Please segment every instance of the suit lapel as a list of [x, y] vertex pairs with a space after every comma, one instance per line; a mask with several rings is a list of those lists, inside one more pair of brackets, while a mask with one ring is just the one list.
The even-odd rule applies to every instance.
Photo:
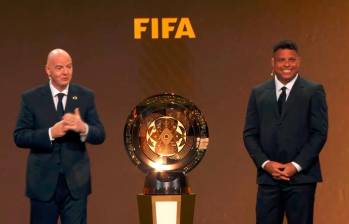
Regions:
[[42, 107], [43, 113], [50, 121], [55, 122], [59, 120], [61, 120], [60, 119], [57, 114], [56, 109], [54, 104], [51, 90], [49, 84], [47, 84], [42, 90], [40, 94], [42, 95], [43, 103], [43, 105], [50, 105]]
[[69, 88], [67, 99], [65, 111], [67, 113], [73, 113], [75, 108], [79, 107], [78, 103], [79, 101], [79, 97], [75, 88], [73, 87], [75, 86], [70, 85]]
[[281, 118], [284, 118], [292, 107], [293, 107], [296, 102], [299, 98], [303, 88], [302, 81], [301, 77], [298, 77], [293, 87], [292, 88], [290, 93], [285, 103], [282, 113]]
[[275, 81], [273, 80], [271, 80], [268, 84], [267, 86], [266, 97], [269, 102], [268, 105], [272, 105], [274, 113], [278, 118], [280, 115], [278, 109], [278, 107], [276, 97], [276, 92]]

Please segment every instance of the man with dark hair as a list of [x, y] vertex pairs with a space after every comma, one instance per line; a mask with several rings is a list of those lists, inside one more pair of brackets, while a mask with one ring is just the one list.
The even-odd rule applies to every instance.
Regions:
[[87, 197], [91, 192], [89, 159], [86, 150], [85, 143], [100, 144], [104, 141], [105, 136], [104, 129], [99, 119], [95, 106], [93, 92], [84, 87], [71, 83], [73, 67], [70, 55], [62, 49], [55, 49], [49, 53], [45, 70], [50, 81], [46, 84], [25, 92], [22, 96], [21, 108], [14, 133], [14, 140], [17, 146], [23, 148], [31, 148], [28, 156], [26, 193], [31, 203], [31, 224], [56, 224], [59, 216], [62, 224], [87, 224], [86, 216], [87, 210]]
[[326, 99], [323, 86], [306, 80], [299, 76], [300, 59], [297, 45], [291, 41], [280, 41], [273, 49], [273, 55], [271, 61], [274, 78], [259, 85], [253, 89], [249, 99], [243, 136], [246, 149], [257, 167], [257, 177], [258, 187], [256, 211], [257, 224], [282, 224], [285, 213], [289, 224], [313, 224], [313, 212], [316, 184], [322, 181], [319, 159], [319, 154], [326, 141], [328, 124]]
[[273, 47], [273, 53], [274, 53], [280, 49], [285, 49], [294, 50], [297, 54], [298, 52], [298, 47], [295, 42], [288, 40], [284, 40], [279, 42]]

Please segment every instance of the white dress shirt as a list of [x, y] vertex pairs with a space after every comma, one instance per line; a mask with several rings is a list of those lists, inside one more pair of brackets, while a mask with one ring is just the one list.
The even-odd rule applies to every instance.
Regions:
[[286, 102], [288, 98], [288, 97], [293, 86], [298, 77], [298, 73], [292, 80], [285, 85], [278, 80], [276, 74], [274, 79], [275, 81], [275, 87], [276, 95], [276, 99], [277, 101], [282, 92], [282, 88], [285, 87], [286, 87]]
[[58, 95], [59, 93], [63, 93], [64, 95], [62, 99], [63, 109], [65, 110], [67, 100], [68, 90], [69, 89], [69, 85], [62, 91], [57, 90], [53, 85], [52, 85], [51, 80], [49, 86], [50, 86], [51, 92], [53, 99], [56, 111], [59, 98], [58, 100]]

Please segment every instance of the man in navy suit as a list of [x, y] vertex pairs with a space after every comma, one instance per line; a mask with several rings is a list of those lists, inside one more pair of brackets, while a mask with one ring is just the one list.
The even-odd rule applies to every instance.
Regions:
[[289, 224], [313, 224], [313, 212], [316, 184], [322, 181], [319, 159], [319, 154], [327, 139], [328, 120], [325, 93], [322, 85], [305, 80], [299, 75], [300, 59], [296, 44], [291, 41], [282, 41], [274, 46], [272, 59], [271, 61], [274, 78], [259, 85], [253, 89], [249, 99], [243, 136], [246, 149], [257, 167], [257, 177], [258, 187], [256, 211], [257, 224], [282, 224], [285, 213]]
[[47, 59], [46, 70], [49, 79], [49, 83], [27, 91], [22, 96], [21, 107], [14, 133], [14, 141], [18, 147], [30, 149], [27, 166], [26, 189], [26, 195], [30, 198], [31, 206], [31, 224], [56, 224], [59, 216], [62, 224], [81, 224], [86, 223], [87, 197], [91, 192], [90, 173], [90, 164], [85, 143], [98, 144], [104, 143], [105, 135], [104, 130], [97, 113], [95, 105], [93, 92], [84, 87], [71, 83], [73, 68], [71, 56], [65, 51], [61, 49], [55, 49], [50, 52]]

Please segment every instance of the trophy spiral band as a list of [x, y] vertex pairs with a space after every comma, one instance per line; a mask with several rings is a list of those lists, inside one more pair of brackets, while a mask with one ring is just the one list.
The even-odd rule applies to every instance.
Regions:
[[146, 174], [146, 179], [143, 193], [147, 195], [164, 195], [187, 194], [191, 193], [187, 182], [185, 174], [192, 170], [201, 160], [205, 154], [209, 140], [207, 124], [200, 110], [190, 101], [178, 95], [166, 93], [152, 96], [146, 99], [137, 105], [131, 112], [127, 120], [124, 131], [124, 141], [126, 150], [132, 162]]

